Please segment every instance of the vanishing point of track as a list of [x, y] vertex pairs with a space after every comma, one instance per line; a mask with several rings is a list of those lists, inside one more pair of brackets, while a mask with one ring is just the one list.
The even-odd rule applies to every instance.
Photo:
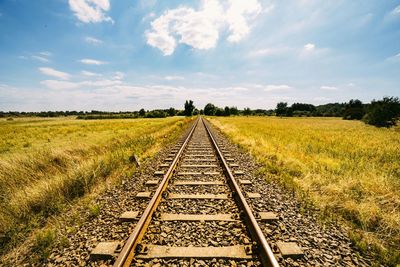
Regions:
[[[148, 185], [158, 186], [150, 201], [114, 263], [115, 267], [135, 265], [137, 259], [147, 260], [157, 258], [164, 259], [185, 258], [206, 259], [204, 260], [219, 259], [253, 260], [264, 266], [278, 266], [277, 261], [261, 230], [253, 213], [245, 198], [242, 188], [248, 181], [239, 179], [243, 173], [239, 170], [230, 170], [238, 165], [234, 163], [228, 152], [218, 145], [206, 121], [200, 117], [194, 123], [184, 141], [179, 143], [171, 152], [172, 153], [160, 167], [165, 169], [155, 173], [161, 179], [148, 181]], [[168, 232], [184, 228], [190, 224], [201, 223], [205, 229], [199, 229], [198, 233], [190, 236], [183, 234], [178, 235], [178, 239], [168, 239]], [[206, 236], [213, 232], [216, 236]], [[219, 232], [224, 229], [223, 235]], [[217, 242], [211, 239], [216, 238]]]

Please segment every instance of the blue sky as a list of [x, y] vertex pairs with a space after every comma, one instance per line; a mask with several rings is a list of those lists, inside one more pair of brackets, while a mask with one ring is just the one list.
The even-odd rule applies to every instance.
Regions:
[[170, 1], [144, 0], [0, 0], [0, 110], [36, 111], [47, 110], [131, 110], [175, 107], [182, 108], [185, 99], [192, 99], [201, 109], [208, 101], [220, 106], [230, 106], [258, 108], [273, 108], [278, 101], [320, 104], [331, 102], [343, 102], [356, 97], [368, 103], [372, 99], [400, 95], [400, 1], [378, 0], [245, 0]]

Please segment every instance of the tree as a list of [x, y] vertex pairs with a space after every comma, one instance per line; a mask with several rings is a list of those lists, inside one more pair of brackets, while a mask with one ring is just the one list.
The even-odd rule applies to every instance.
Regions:
[[224, 115], [226, 116], [230, 116], [230, 109], [227, 105], [224, 109]]
[[287, 108], [287, 103], [285, 102], [279, 102], [277, 105], [276, 109], [275, 111], [277, 116], [285, 116], [287, 114], [288, 106]]
[[233, 115], [238, 115], [239, 113], [239, 111], [237, 107], [230, 107], [230, 114]]
[[246, 117], [247, 116], [251, 115], [251, 109], [247, 107], [247, 108], [244, 109], [243, 113]]
[[186, 100], [185, 104], [184, 105], [184, 112], [185, 116], [192, 116], [193, 112], [195, 108], [195, 107], [192, 100]]
[[343, 117], [344, 115], [345, 104], [339, 103], [330, 103], [328, 104], [320, 105], [316, 107], [316, 111], [311, 115], [315, 116], [332, 117]]
[[343, 114], [343, 119], [348, 120], [361, 120], [365, 114], [363, 104], [360, 100], [356, 99], [355, 100], [351, 99], [345, 106], [344, 115]]
[[199, 115], [200, 112], [196, 107], [193, 112], [193, 115], [196, 115], [194, 116]]
[[175, 116], [176, 114], [176, 110], [175, 109], [171, 107], [171, 108], [168, 109], [168, 115], [171, 116]]
[[204, 107], [204, 115], [210, 116], [214, 116], [216, 111], [216, 108], [213, 104], [209, 103]]
[[218, 107], [216, 107], [215, 115], [218, 116], [224, 116], [225, 114], [223, 109]]
[[146, 113], [146, 111], [142, 108], [141, 110], [140, 108], [139, 115], [139, 116], [144, 117]]
[[367, 114], [364, 116], [363, 121], [368, 124], [377, 126], [378, 127], [390, 127], [396, 125], [396, 121], [400, 116], [400, 101], [398, 97], [384, 97], [383, 99], [378, 101], [374, 100], [371, 103], [368, 108]]

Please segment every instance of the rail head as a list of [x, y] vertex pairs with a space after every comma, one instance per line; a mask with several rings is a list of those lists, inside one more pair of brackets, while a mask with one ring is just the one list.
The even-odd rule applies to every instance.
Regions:
[[166, 173], [165, 173], [161, 182], [135, 227], [122, 249], [118, 257], [114, 263], [113, 267], [129, 266], [133, 258], [134, 251], [136, 247], [141, 240], [151, 220], [153, 214], [155, 210], [160, 202], [162, 195], [166, 188], [169, 180], [172, 176], [181, 157], [192, 135], [200, 120], [201, 117], [197, 118], [185, 139], [185, 140], [177, 153], [174, 158], [169, 168]]
[[211, 140], [213, 145], [217, 152], [217, 154], [221, 161], [227, 177], [229, 179], [229, 183], [234, 191], [236, 195], [236, 200], [240, 203], [238, 203], [242, 208], [252, 236], [258, 244], [259, 253], [263, 266], [278, 267], [279, 265], [274, 255], [272, 250], [267, 241], [260, 227], [257, 222], [255, 217], [243, 194], [230, 169], [228, 164], [221, 151], [217, 143], [215, 138], [208, 125], [200, 118], [202, 122], [205, 126], [207, 132]]

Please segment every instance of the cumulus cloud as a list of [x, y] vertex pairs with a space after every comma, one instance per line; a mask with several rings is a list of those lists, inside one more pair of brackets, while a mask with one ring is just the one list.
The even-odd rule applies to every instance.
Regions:
[[103, 42], [103, 41], [93, 37], [88, 36], [88, 37], [85, 38], [85, 41], [90, 44], [97, 45], [102, 44]]
[[289, 89], [293, 88], [288, 85], [287, 85], [281, 84], [283, 85], [268, 85], [264, 86], [264, 91], [268, 92], [275, 91], [282, 91], [291, 90]]
[[334, 91], [338, 90], [338, 88], [333, 86], [321, 86], [320, 88], [321, 90], [330, 91]]
[[48, 88], [57, 90], [74, 89], [78, 88], [81, 86], [78, 84], [73, 82], [54, 80], [45, 80], [40, 83]]
[[102, 61], [92, 59], [81, 59], [80, 62], [87, 65], [103, 65], [108, 63], [104, 61]]
[[47, 88], [55, 90], [79, 89], [86, 88], [91, 88], [108, 87], [112, 86], [119, 85], [123, 82], [116, 80], [103, 79], [101, 80], [90, 81], [72, 82], [67, 81], [51, 80], [45, 80], [41, 82], [41, 84], [46, 86]]
[[311, 43], [307, 43], [309, 44], [304, 45], [304, 50], [306, 51], [310, 51], [308, 52], [313, 51], [314, 51], [316, 47], [315, 44]]
[[184, 77], [180, 76], [165, 76], [164, 79], [169, 81], [178, 80], [184, 80]]
[[81, 70], [81, 74], [85, 76], [92, 77], [101, 76], [101, 74], [96, 73], [83, 70], [82, 72]]
[[400, 16], [400, 5], [396, 6], [391, 12], [391, 14], [396, 16]]
[[52, 68], [45, 67], [41, 67], [40, 69], [39, 67], [39, 71], [44, 74], [50, 76], [58, 78], [64, 80], [68, 80], [70, 76], [68, 73], [56, 70]]
[[98, 23], [103, 21], [114, 22], [110, 17], [105, 14], [110, 8], [110, 4], [109, 0], [69, 0], [69, 6], [71, 10], [74, 14], [81, 22], [86, 23]]
[[286, 47], [276, 47], [274, 48], [267, 48], [257, 49], [249, 53], [249, 57], [265, 57], [281, 55], [286, 53], [290, 51], [290, 49]]
[[262, 8], [258, 0], [249, 0], [245, 1], [235, 0], [222, 1], [214, 0], [203, 0], [198, 10], [188, 7], [180, 7], [168, 10], [162, 15], [151, 22], [151, 30], [146, 33], [147, 43], [151, 46], [155, 47], [161, 50], [164, 55], [171, 55], [174, 51], [178, 43], [186, 44], [196, 49], [200, 49], [204, 50], [214, 48], [218, 41], [221, 31], [226, 29], [228, 33], [227, 40], [230, 42], [238, 42], [244, 38], [250, 31], [250, 27], [249, 22], [262, 12]]
[[114, 73], [113, 79], [117, 80], [121, 80], [124, 79], [125, 75], [125, 73], [117, 71], [117, 72]]

